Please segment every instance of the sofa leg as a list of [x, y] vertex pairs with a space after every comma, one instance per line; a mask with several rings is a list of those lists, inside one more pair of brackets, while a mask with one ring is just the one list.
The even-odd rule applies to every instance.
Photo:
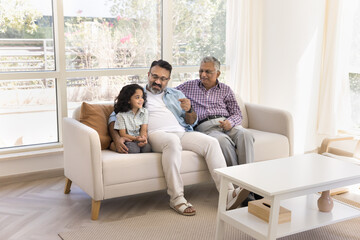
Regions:
[[71, 190], [70, 190], [72, 182], [70, 179], [66, 178], [66, 181], [64, 190], [64, 194], [69, 194]]
[[93, 199], [92, 198], [92, 203], [91, 218], [93, 220], [97, 220], [99, 215], [100, 205], [101, 205], [101, 201], [96, 201]]

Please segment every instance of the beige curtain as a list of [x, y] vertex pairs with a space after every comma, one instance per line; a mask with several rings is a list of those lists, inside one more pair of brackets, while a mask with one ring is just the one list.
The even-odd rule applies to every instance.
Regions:
[[240, 95], [243, 100], [249, 102], [258, 103], [259, 101], [260, 78], [261, 68], [261, 30], [262, 0], [227, 0], [226, 48], [226, 81], [236, 93]]
[[318, 133], [321, 134], [333, 136], [338, 134], [338, 130], [343, 129], [350, 125], [350, 116], [349, 81], [348, 74], [350, 43], [353, 25], [352, 26], [354, 13], [359, 0], [326, 0], [325, 21], [323, 39], [323, 44], [322, 63], [320, 84], [318, 117], [317, 128]]

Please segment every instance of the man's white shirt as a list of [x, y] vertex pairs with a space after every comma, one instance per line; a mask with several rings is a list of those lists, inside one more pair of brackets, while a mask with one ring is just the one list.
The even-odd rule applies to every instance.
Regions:
[[166, 106], [163, 100], [164, 92], [158, 94], [154, 94], [147, 90], [147, 102], [145, 107], [148, 109], [149, 115], [148, 132], [149, 134], [153, 132], [161, 130], [168, 132], [185, 132], [185, 128], [180, 125], [178, 121], [174, 115]]

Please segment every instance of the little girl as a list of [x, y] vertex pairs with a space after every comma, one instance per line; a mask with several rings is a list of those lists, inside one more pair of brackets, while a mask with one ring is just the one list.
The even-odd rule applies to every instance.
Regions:
[[[128, 153], [140, 153], [151, 152], [151, 147], [147, 140], [148, 114], [148, 110], [143, 107], [146, 102], [146, 96], [142, 87], [137, 84], [131, 84], [123, 87], [120, 92], [118, 96], [115, 100], [114, 107], [114, 111], [116, 115], [116, 120], [114, 125], [114, 129], [119, 130], [120, 137], [126, 137], [132, 141], [124, 142], [128, 149]], [[110, 149], [116, 151], [115, 143], [111, 142]]]

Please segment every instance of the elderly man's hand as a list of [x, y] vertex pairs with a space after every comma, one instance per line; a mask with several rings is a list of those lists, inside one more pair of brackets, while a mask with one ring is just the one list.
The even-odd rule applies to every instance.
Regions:
[[225, 120], [223, 121], [219, 121], [220, 125], [218, 126], [226, 131], [232, 130], [231, 129], [232, 127], [230, 122], [229, 120]]
[[179, 99], [179, 100], [181, 108], [187, 112], [188, 111], [191, 109], [191, 103], [189, 99], [185, 98], [183, 98]]

